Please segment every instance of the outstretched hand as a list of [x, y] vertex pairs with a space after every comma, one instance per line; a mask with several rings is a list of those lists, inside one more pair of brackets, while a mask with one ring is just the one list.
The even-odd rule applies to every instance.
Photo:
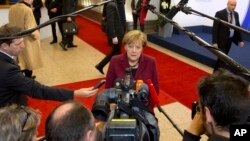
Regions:
[[95, 95], [98, 90], [99, 89], [92, 89], [95, 87], [91, 86], [93, 87], [86, 88], [82, 88], [74, 91], [74, 96], [77, 97], [89, 97], [94, 95], [94, 93]]

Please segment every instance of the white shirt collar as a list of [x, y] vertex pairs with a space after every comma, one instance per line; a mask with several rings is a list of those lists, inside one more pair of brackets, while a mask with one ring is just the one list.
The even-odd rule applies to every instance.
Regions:
[[12, 59], [14, 59], [14, 57], [1, 50], [0, 49], [0, 53], [1, 51], [2, 53], [7, 55], [8, 56]]

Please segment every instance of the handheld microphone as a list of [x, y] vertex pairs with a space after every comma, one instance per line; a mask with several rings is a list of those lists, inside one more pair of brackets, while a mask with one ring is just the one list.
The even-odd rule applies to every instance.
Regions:
[[[172, 19], [181, 9], [182, 7], [183, 9], [184, 5], [186, 5], [188, 2], [188, 0], [182, 0], [176, 5], [178, 6], [173, 6], [166, 15], [167, 18], [171, 20], [172, 20]], [[160, 24], [161, 28], [162, 27], [166, 24], [166, 22], [164, 19]]]
[[143, 80], [137, 80], [136, 82], [136, 86], [135, 91], [138, 92], [139, 92], [140, 88], [140, 85], [143, 84]]

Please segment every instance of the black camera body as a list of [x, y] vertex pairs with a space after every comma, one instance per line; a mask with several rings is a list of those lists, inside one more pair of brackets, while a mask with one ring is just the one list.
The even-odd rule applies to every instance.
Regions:
[[[144, 103], [148, 99], [144, 97], [146, 97], [148, 92], [145, 87], [139, 88], [142, 89], [138, 92], [135, 91], [135, 81], [131, 79], [132, 73], [130, 68], [126, 69], [126, 74], [124, 79], [116, 81], [114, 88], [106, 89], [99, 93], [96, 98], [92, 107], [92, 112], [95, 118], [102, 121], [105, 121], [106, 123], [103, 135], [103, 140], [106, 141], [118, 141], [116, 140], [123, 141], [159, 141], [159, 132], [158, 123], [156, 118], [153, 113], [150, 112]], [[111, 111], [110, 106], [111, 102], [117, 104], [117, 108]]]
[[198, 102], [196, 101], [195, 100], [192, 104], [191, 118], [192, 119], [193, 119], [197, 111], [197, 109], [199, 106]]

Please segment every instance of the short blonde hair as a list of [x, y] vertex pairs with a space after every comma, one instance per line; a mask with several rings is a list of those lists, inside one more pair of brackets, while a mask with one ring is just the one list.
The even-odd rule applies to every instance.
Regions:
[[141, 41], [143, 47], [145, 47], [147, 44], [147, 40], [145, 35], [142, 31], [138, 30], [133, 30], [128, 32], [127, 32], [124, 37], [123, 40], [123, 44], [129, 44], [135, 41]]

